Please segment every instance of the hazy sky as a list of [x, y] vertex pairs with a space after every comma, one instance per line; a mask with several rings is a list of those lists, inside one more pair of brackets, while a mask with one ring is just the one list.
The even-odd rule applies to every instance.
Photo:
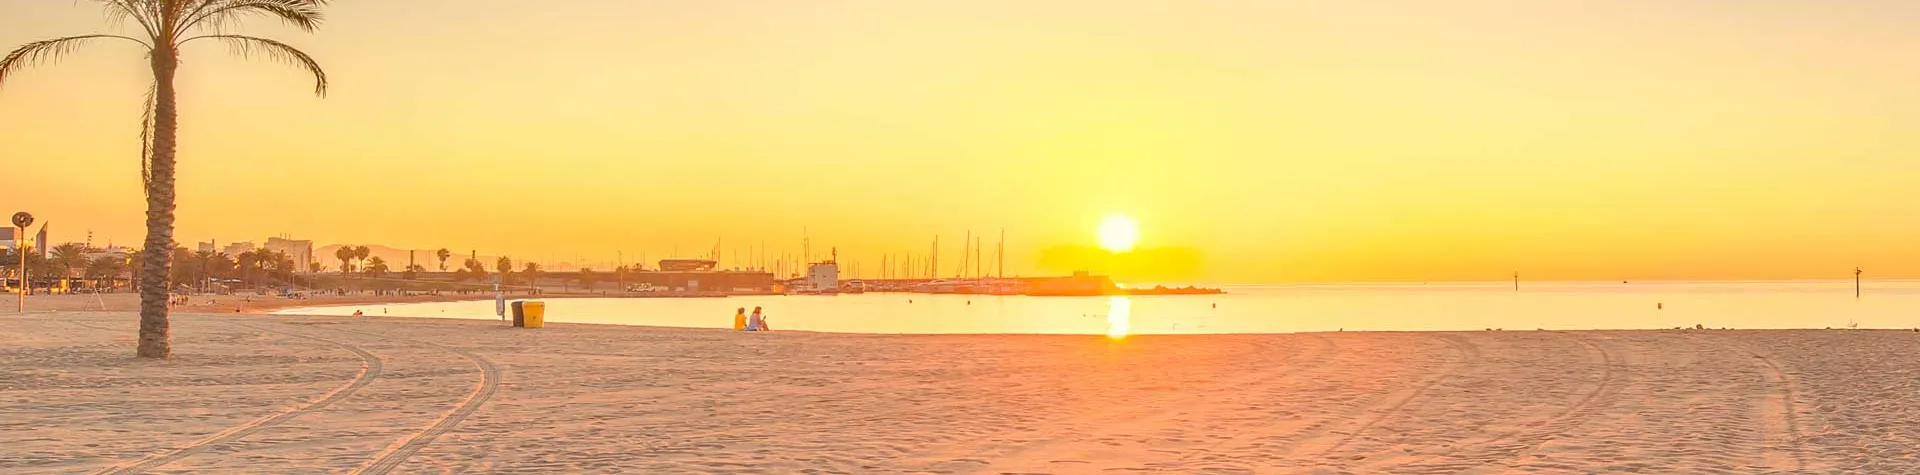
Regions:
[[[179, 241], [256, 239], [281, 232], [317, 240], [558, 257], [705, 251], [716, 240], [796, 248], [805, 227], [818, 250], [837, 245], [844, 260], [877, 261], [881, 253], [924, 252], [931, 237], [1008, 228], [1011, 268], [1026, 272], [1048, 246], [1090, 244], [1101, 216], [1125, 212], [1143, 223], [1142, 247], [1197, 249], [1204, 279], [1222, 281], [1503, 279], [1514, 269], [1536, 278], [1593, 279], [1845, 277], [1857, 264], [1880, 276], [1920, 276], [1920, 37], [1920, 1], [1585, 1], [681, 0], [339, 0], [316, 36], [258, 21], [248, 32], [283, 39], [315, 55], [333, 75], [332, 95], [317, 100], [299, 71], [267, 62], [239, 62], [216, 43], [187, 50], [182, 78]], [[99, 42], [61, 64], [32, 68], [0, 88], [0, 207], [34, 210], [62, 236], [136, 242], [143, 227], [136, 138], [145, 62], [130, 46]], [[0, 0], [0, 46], [105, 29], [98, 7], [61, 0]]]

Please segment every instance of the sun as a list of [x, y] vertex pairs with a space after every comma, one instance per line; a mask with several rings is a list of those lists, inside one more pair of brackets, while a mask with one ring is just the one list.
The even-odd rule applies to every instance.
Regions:
[[1107, 217], [1102, 221], [1097, 229], [1097, 235], [1100, 247], [1110, 252], [1121, 253], [1133, 250], [1140, 236], [1139, 224], [1133, 219], [1124, 215], [1112, 215]]

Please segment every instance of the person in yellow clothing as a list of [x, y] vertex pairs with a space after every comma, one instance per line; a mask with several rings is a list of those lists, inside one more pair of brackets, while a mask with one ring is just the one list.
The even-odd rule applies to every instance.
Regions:
[[734, 330], [742, 331], [747, 329], [747, 318], [744, 307], [736, 309], [736, 315], [734, 316], [733, 325]]

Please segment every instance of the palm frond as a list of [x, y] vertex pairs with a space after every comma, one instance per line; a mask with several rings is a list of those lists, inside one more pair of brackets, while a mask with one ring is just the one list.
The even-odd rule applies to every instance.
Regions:
[[[147, 34], [150, 39], [159, 37], [158, 18], [150, 15], [151, 11], [146, 7], [151, 6], [151, 2], [140, 2], [136, 0], [96, 0], [103, 4], [110, 25], [117, 26], [128, 19], [134, 19]], [[138, 5], [142, 3], [147, 5]]]
[[153, 139], [157, 105], [158, 83], [151, 84], [147, 93], [142, 118], [142, 126], [140, 134], [140, 141], [142, 146], [140, 170], [142, 193], [145, 197], [151, 185], [151, 160], [154, 152]]
[[242, 35], [202, 35], [181, 41], [182, 46], [188, 42], [201, 39], [217, 39], [226, 42], [234, 54], [248, 58], [263, 55], [271, 59], [303, 68], [312, 74], [316, 80], [314, 92], [318, 96], [325, 97], [328, 82], [326, 73], [316, 61], [308, 55], [291, 46], [274, 40]]
[[94, 34], [59, 38], [29, 43], [18, 48], [0, 60], [0, 85], [3, 85], [8, 77], [17, 70], [30, 65], [56, 61], [75, 50], [88, 41], [105, 38], [122, 39], [135, 42], [147, 47], [150, 52], [152, 47], [140, 39], [117, 35]]
[[260, 16], [280, 19], [284, 23], [310, 33], [318, 28], [324, 17], [323, 8], [326, 0], [202, 0], [181, 19], [180, 32], [197, 27], [216, 33], [223, 32], [227, 25], [245, 17]]

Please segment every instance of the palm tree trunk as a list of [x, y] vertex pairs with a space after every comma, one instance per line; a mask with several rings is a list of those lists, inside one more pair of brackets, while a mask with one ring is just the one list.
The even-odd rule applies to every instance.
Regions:
[[162, 41], [152, 52], [151, 61], [156, 87], [153, 147], [146, 193], [148, 202], [147, 229], [141, 275], [140, 300], [140, 324], [137, 352], [138, 356], [148, 358], [166, 358], [170, 356], [170, 336], [168, 308], [170, 261], [172, 256], [175, 202], [175, 175], [177, 116], [174, 79], [178, 63], [174, 47]]

